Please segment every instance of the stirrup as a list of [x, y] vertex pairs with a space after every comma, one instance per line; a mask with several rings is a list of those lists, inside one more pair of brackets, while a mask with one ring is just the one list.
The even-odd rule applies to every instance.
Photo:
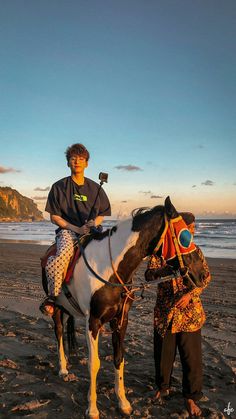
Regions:
[[[50, 296], [52, 297], [48, 297], [40, 304], [39, 308], [40, 310], [43, 314], [48, 316], [51, 317], [53, 316], [55, 307], [55, 297], [54, 297]], [[49, 306], [53, 308], [53, 312], [51, 313], [45, 308], [48, 306]]]

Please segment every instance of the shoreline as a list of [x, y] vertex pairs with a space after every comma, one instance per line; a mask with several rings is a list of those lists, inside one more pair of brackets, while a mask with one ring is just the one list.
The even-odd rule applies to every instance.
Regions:
[[0, 244], [5, 244], [3, 243], [10, 244], [20, 244], [18, 245], [24, 244], [28, 244], [44, 246], [50, 246], [53, 242], [41, 240], [36, 241], [34, 240], [24, 240], [12, 239], [8, 239], [0, 238]]
[[[21, 246], [27, 245], [36, 246], [45, 247], [45, 252], [47, 248], [53, 244], [54, 240], [50, 241], [38, 240], [39, 241], [31, 240], [22, 240], [6, 239], [0, 238], [0, 246], [5, 244], [10, 245], [23, 245]], [[235, 257], [223, 256], [206, 256], [205, 254], [206, 259], [209, 260], [214, 259], [212, 260], [224, 259], [228, 261], [236, 261], [236, 254]], [[202, 249], [202, 250], [204, 254], [204, 249]]]
[[[35, 419], [49, 419], [57, 414], [62, 419], [83, 418], [87, 405], [87, 394], [89, 381], [88, 366], [88, 356], [85, 335], [85, 320], [82, 316], [76, 319], [76, 327], [79, 350], [76, 354], [70, 357], [70, 365], [71, 381], [65, 382], [58, 376], [56, 340], [54, 336], [52, 320], [42, 315], [38, 307], [44, 295], [41, 284], [41, 275], [40, 258], [48, 247], [32, 243], [0, 242], [0, 377], [1, 389], [0, 410], [3, 416], [12, 419], [16, 417], [31, 416]], [[235, 323], [236, 307], [236, 260], [225, 258], [207, 258], [213, 280], [201, 296], [207, 319], [202, 331], [204, 386], [203, 384], [204, 399], [199, 403], [205, 417], [224, 418], [224, 411], [229, 402], [236, 412], [236, 394], [235, 389], [236, 375], [236, 327]], [[151, 400], [155, 390], [153, 350], [153, 311], [156, 293], [156, 287], [145, 290], [144, 299], [135, 301], [129, 312], [129, 321], [125, 341], [125, 383], [128, 398], [134, 410], [131, 418], [165, 419], [169, 417], [180, 419], [187, 418], [181, 391], [182, 372], [178, 354], [174, 366], [171, 398], [163, 405], [154, 405]], [[98, 378], [98, 397], [101, 419], [121, 419], [114, 393], [112, 348], [109, 324], [105, 324], [107, 333], [101, 334], [99, 341], [101, 368]], [[144, 281], [144, 273], [147, 262], [143, 261], [135, 274], [134, 281]]]

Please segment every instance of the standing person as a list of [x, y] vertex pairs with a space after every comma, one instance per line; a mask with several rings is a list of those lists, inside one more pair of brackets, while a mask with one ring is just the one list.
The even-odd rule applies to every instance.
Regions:
[[71, 171], [71, 175], [60, 180], [53, 184], [49, 193], [45, 209], [50, 215], [51, 222], [57, 225], [56, 236], [56, 241], [57, 251], [55, 256], [49, 256], [45, 270], [48, 282], [49, 297], [41, 304], [40, 309], [46, 315], [52, 316], [54, 312], [54, 307], [55, 299], [60, 293], [67, 268], [74, 251], [74, 244], [79, 235], [89, 234], [91, 227], [96, 227], [101, 225], [104, 216], [111, 216], [111, 211], [109, 199], [104, 191], [96, 182], [84, 176], [84, 172], [87, 167], [90, 154], [83, 144], [77, 143], [67, 148], [66, 153], [67, 164]]
[[[205, 321], [206, 317], [200, 299], [200, 294], [210, 281], [211, 277], [207, 263], [200, 249], [196, 245], [196, 249], [203, 262], [205, 272], [202, 287], [198, 287], [191, 290], [184, 284], [184, 280], [181, 276], [166, 282], [160, 283], [157, 288], [157, 293], [156, 304], [154, 310], [154, 349], [155, 371], [155, 381], [157, 386], [157, 390], [154, 397], [154, 401], [162, 401], [162, 398], [169, 395], [171, 383], [171, 376], [177, 348], [179, 352], [182, 366], [183, 379], [182, 380], [182, 391], [185, 401], [186, 407], [191, 417], [201, 415], [201, 411], [196, 402], [202, 398], [202, 361], [201, 338], [201, 328]], [[165, 268], [166, 264], [161, 257], [152, 254], [145, 275], [147, 281], [155, 280], [158, 276], [158, 270]], [[188, 228], [193, 236], [195, 225], [195, 218], [193, 214], [188, 213]]]

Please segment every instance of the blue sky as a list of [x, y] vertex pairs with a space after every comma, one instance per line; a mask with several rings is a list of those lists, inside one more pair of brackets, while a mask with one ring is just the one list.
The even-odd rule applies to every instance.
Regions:
[[179, 210], [192, 210], [199, 216], [236, 216], [236, 173], [235, 169], [236, 141], [236, 24], [236, 2], [232, 0], [223, 1], [213, 0], [126, 0], [60, 1], [12, 0], [8, 2], [0, 0], [0, 52], [1, 56], [0, 79], [0, 186], [11, 186], [24, 195], [35, 199], [40, 209], [44, 207], [48, 187], [57, 180], [69, 174], [64, 155], [66, 147], [76, 142], [83, 142], [92, 154], [86, 175], [96, 180], [100, 171], [109, 172], [109, 182], [105, 187], [112, 204], [113, 215], [127, 215], [133, 207], [161, 205], [168, 194]]

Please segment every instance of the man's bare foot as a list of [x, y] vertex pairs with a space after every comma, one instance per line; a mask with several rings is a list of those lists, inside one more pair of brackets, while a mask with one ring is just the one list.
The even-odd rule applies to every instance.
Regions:
[[157, 391], [152, 399], [152, 402], [155, 403], [163, 404], [163, 398], [164, 400], [167, 395], [168, 397], [170, 392], [169, 389], [165, 389], [167, 390], [159, 390]]
[[193, 401], [195, 400], [189, 399], [185, 399], [185, 401], [186, 407], [191, 418], [194, 417], [200, 417], [202, 413], [202, 412], [198, 405]]

